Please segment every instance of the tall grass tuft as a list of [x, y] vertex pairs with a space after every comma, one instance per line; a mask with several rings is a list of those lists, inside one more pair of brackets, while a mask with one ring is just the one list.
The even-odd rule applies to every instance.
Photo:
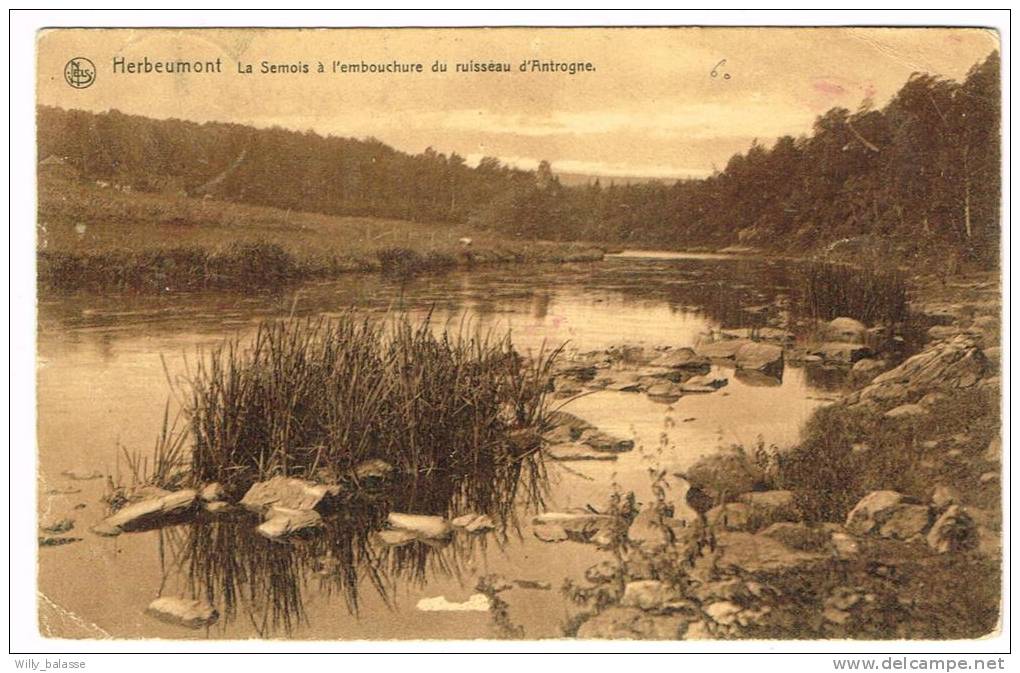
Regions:
[[[539, 442], [520, 440], [534, 435], [544, 422], [550, 368], [558, 350], [526, 362], [514, 350], [510, 339], [436, 333], [428, 320], [415, 326], [405, 315], [384, 320], [360, 317], [352, 311], [336, 319], [263, 322], [249, 344], [229, 341], [204, 358], [190, 379], [189, 415], [193, 440], [192, 471], [199, 481], [219, 481], [239, 490], [254, 482], [277, 474], [324, 480], [342, 478], [361, 461], [378, 458], [394, 465], [407, 480], [409, 505], [413, 507], [415, 489], [421, 489], [423, 499], [437, 482], [455, 484], [449, 502], [484, 507], [493, 495], [492, 481], [505, 481], [506, 489], [514, 490], [522, 459], [536, 449]], [[455, 479], [459, 476], [484, 476], [485, 488], [477, 488], [478, 479]]]
[[803, 298], [806, 310], [814, 319], [829, 320], [842, 316], [854, 318], [868, 324], [894, 324], [904, 322], [907, 314], [906, 278], [902, 272], [895, 268], [861, 267], [847, 264], [818, 261], [807, 263], [803, 268]]

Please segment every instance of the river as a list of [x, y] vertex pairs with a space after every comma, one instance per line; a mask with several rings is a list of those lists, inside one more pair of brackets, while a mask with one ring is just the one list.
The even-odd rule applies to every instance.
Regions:
[[[420, 319], [431, 313], [433, 325], [454, 329], [512, 331], [514, 344], [522, 353], [567, 342], [567, 354], [623, 346], [691, 346], [713, 329], [759, 325], [763, 314], [793, 304], [794, 278], [785, 261], [741, 257], [628, 252], [594, 264], [480, 269], [402, 281], [371, 274], [306, 284], [273, 294], [43, 295], [39, 302], [38, 367], [39, 508], [42, 521], [73, 517], [78, 542], [39, 550], [40, 627], [43, 633], [66, 637], [171, 638], [245, 638], [261, 636], [324, 639], [494, 638], [502, 634], [497, 620], [485, 612], [418, 610], [418, 600], [443, 596], [454, 602], [469, 598], [479, 577], [490, 573], [533, 583], [504, 592], [510, 619], [529, 638], [560, 637], [570, 609], [560, 590], [565, 579], [581, 580], [585, 569], [605, 556], [590, 545], [539, 542], [529, 531], [527, 506], [521, 502], [520, 529], [456, 542], [446, 547], [408, 550], [375, 560], [363, 558], [360, 546], [348, 558], [259, 540], [246, 531], [214, 543], [238, 549], [229, 579], [208, 567], [207, 540], [199, 524], [101, 539], [87, 530], [104, 516], [105, 478], [72, 479], [127, 471], [119, 447], [147, 451], [155, 442], [173, 381], [193, 367], [199, 352], [231, 337], [245, 337], [262, 318], [337, 314], [352, 306], [381, 313], [401, 309]], [[572, 400], [565, 409], [612, 433], [635, 439], [636, 448], [615, 461], [548, 462], [548, 509], [604, 504], [614, 488], [649, 498], [649, 468], [679, 471], [701, 456], [728, 444], [792, 444], [808, 415], [831, 395], [832, 377], [788, 364], [778, 385], [761, 386], [716, 366], [713, 371], [730, 382], [717, 393], [685, 396], [670, 406], [636, 393], [601, 391]], [[234, 607], [209, 629], [194, 631], [154, 620], [143, 609], [160, 593], [194, 586], [218, 603], [228, 599]], [[337, 563], [349, 571], [340, 584], [326, 579]]]

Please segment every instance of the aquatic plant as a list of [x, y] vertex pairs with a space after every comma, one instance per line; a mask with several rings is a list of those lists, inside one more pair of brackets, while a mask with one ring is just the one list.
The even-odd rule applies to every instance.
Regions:
[[[472, 475], [516, 484], [523, 458], [539, 449], [539, 431], [545, 419], [545, 398], [556, 350], [525, 360], [514, 350], [508, 335], [501, 338], [435, 331], [429, 319], [415, 325], [403, 314], [384, 321], [360, 316], [352, 311], [338, 318], [263, 322], [248, 345], [231, 340], [202, 358], [185, 388], [193, 446], [191, 470], [199, 481], [219, 481], [236, 490], [277, 474], [329, 480], [342, 479], [364, 460], [380, 459], [394, 466], [413, 496], [433, 474]], [[492, 488], [477, 488], [477, 478], [453, 483], [458, 492], [449, 498], [488, 511]]]
[[866, 267], [821, 261], [813, 261], [802, 266], [803, 302], [806, 310], [814, 319], [829, 320], [842, 316], [854, 318], [868, 324], [896, 324], [905, 321], [907, 313], [907, 300], [906, 279], [903, 273], [894, 267]]

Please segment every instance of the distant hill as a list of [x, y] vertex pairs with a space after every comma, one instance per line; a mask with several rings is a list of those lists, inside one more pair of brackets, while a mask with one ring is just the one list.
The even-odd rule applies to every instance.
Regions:
[[554, 171], [561, 184], [568, 187], [585, 186], [593, 184], [597, 181], [603, 186], [609, 186], [610, 184], [625, 185], [651, 183], [665, 185], [671, 185], [681, 178], [673, 177], [651, 177], [606, 175], [575, 173]]

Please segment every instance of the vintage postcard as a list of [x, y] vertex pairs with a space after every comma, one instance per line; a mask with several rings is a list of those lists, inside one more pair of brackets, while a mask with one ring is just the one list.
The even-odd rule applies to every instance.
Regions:
[[556, 28], [47, 28], [36, 33], [36, 148], [38, 631], [42, 639], [371, 641], [486, 640], [606, 640], [980, 641], [1003, 630], [1001, 43], [994, 27], [685, 27]]

